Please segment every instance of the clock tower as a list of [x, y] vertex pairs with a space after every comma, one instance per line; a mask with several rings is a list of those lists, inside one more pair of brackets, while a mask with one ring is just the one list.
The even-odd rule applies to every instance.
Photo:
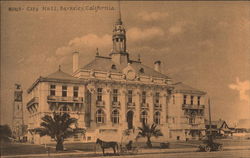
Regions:
[[127, 65], [129, 59], [129, 55], [126, 49], [126, 31], [123, 25], [123, 23], [121, 17], [120, 3], [119, 1], [118, 13], [118, 17], [117, 21], [116, 21], [114, 26], [112, 40], [113, 44], [113, 48], [111, 53], [110, 54], [110, 55], [112, 59], [115, 63], [123, 65]]
[[20, 84], [15, 84], [14, 96], [13, 111], [13, 124], [12, 128], [13, 134], [16, 138], [20, 140], [20, 137], [23, 136], [23, 129], [24, 125], [23, 114], [23, 100], [22, 96], [23, 92]]

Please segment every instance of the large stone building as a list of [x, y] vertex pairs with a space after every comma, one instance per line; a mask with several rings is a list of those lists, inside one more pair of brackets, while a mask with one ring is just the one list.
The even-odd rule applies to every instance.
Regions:
[[[109, 57], [102, 56], [97, 52], [94, 60], [82, 67], [79, 67], [79, 52], [73, 52], [73, 71], [72, 75], [63, 72], [60, 67], [58, 71], [45, 77], [38, 78], [28, 90], [29, 101], [26, 106], [29, 112], [29, 129], [39, 127], [41, 120], [40, 118], [46, 114], [50, 114], [54, 111], [66, 112], [78, 119], [78, 127], [88, 129], [85, 135], [76, 135], [67, 141], [95, 141], [97, 137], [106, 140], [120, 140], [125, 129], [131, 129], [136, 136], [137, 128], [141, 126], [143, 121], [149, 124], [155, 123], [159, 127], [167, 140], [182, 140], [199, 137], [205, 130], [205, 126], [204, 121], [205, 117], [204, 113], [205, 107], [205, 93], [182, 83], [174, 83], [170, 77], [165, 75], [161, 71], [161, 61], [156, 61], [153, 69], [145, 65], [139, 60], [131, 60], [126, 48], [126, 31], [119, 15], [119, 17], [114, 26], [112, 39], [113, 43], [113, 47]], [[48, 137], [40, 137], [30, 131], [28, 140], [35, 143], [45, 143], [51, 141]]]

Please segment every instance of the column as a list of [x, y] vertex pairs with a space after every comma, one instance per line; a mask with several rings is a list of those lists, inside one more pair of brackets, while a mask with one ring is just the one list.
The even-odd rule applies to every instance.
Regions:
[[161, 117], [161, 121], [160, 119], [161, 124], [164, 124], [165, 126], [166, 122], [166, 117], [167, 103], [167, 97], [166, 99], [167, 95], [165, 92], [161, 92], [161, 93], [160, 97], [161, 95], [160, 102], [162, 106]]
[[126, 93], [126, 88], [123, 87], [119, 89], [119, 95], [120, 93], [119, 98], [119, 100], [121, 105], [120, 106], [120, 121], [122, 128], [125, 128], [126, 130], [127, 126], [127, 121], [126, 117], [127, 113], [126, 106], [127, 102], [126, 101], [126, 95], [127, 91]]
[[97, 111], [96, 104], [97, 93], [96, 90], [98, 89], [94, 88], [96, 89], [91, 93], [91, 101], [89, 107], [90, 105], [90, 119], [91, 117], [90, 124], [91, 128], [95, 128], [96, 126], [96, 117], [95, 119], [96, 115], [96, 109]]
[[153, 119], [154, 105], [154, 100], [153, 102], [154, 97], [152, 96], [154, 96], [154, 92], [151, 88], [148, 92], [147, 90], [147, 100], [149, 105], [148, 116], [148, 124], [152, 124], [153, 123]]
[[110, 96], [111, 92], [111, 88], [109, 87], [107, 87], [104, 91], [103, 99], [105, 103], [105, 110], [106, 118], [105, 116], [106, 120], [105, 119], [106, 123], [106, 124], [111, 126], [112, 125], [111, 118], [111, 110], [112, 112], [111, 106], [112, 102], [111, 104], [111, 98]]
[[136, 94], [133, 96], [134, 101], [132, 102], [135, 102], [135, 107], [134, 116], [133, 123], [136, 128], [140, 126], [141, 126], [140, 121], [140, 101], [141, 91], [138, 87], [137, 90], [136, 88], [134, 93]]

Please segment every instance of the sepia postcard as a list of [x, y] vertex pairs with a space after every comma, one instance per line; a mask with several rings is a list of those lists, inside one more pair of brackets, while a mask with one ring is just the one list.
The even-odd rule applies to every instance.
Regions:
[[175, 158], [179, 157], [188, 158], [212, 157], [221, 158], [246, 158], [250, 156], [250, 3], [246, 1], [130, 1], [123, 0], [99, 1], [92, 0], [79, 1], [1, 1], [1, 60], [0, 145], [1, 157], [64, 157], [146, 157], [161, 158], [168, 157]]

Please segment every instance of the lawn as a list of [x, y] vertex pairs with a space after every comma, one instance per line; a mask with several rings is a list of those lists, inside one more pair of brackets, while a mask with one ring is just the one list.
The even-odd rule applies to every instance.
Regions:
[[[1, 143], [0, 149], [1, 153], [1, 155], [15, 155], [32, 154], [43, 154], [47, 153], [46, 148], [45, 150], [44, 146], [40, 145], [29, 144], [19, 143]], [[55, 149], [51, 149], [51, 152], [55, 152]]]
[[[21, 143], [3, 143], [5, 144], [1, 144], [0, 148], [1, 152], [1, 155], [15, 155], [34, 154], [45, 154], [47, 153], [47, 149], [42, 145], [29, 144]], [[64, 146], [66, 150], [62, 152], [76, 152], [80, 151], [87, 152], [91, 151], [93, 152], [98, 151], [96, 152], [101, 151], [101, 150], [100, 146], [95, 144], [96, 143], [84, 143], [78, 142], [80, 143], [65, 143]], [[191, 148], [197, 147], [202, 142], [200, 141], [187, 141], [189, 142], [181, 141], [177, 141], [173, 142], [170, 142], [170, 149]], [[216, 140], [216, 142], [220, 142], [225, 146], [223, 147], [232, 146], [250, 146], [250, 140], [235, 140], [229, 139], [225, 140], [221, 139], [222, 140]], [[142, 142], [137, 144], [138, 147], [142, 149], [147, 147], [146, 146], [146, 142]], [[51, 153], [55, 153], [55, 144], [50, 144], [49, 146], [51, 147], [50, 150]], [[153, 143], [153, 147], [152, 149], [161, 147], [159, 143]], [[107, 152], [111, 151], [112, 152], [110, 148]]]

